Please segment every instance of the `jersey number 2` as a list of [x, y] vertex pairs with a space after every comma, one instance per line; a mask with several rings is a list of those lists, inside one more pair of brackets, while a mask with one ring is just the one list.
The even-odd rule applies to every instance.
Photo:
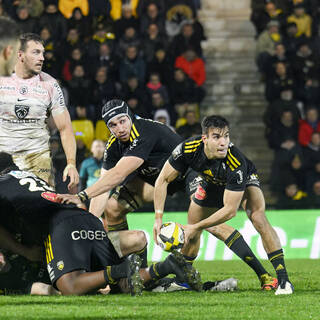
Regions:
[[[29, 184], [28, 188], [30, 192], [39, 191], [55, 191], [43, 181], [38, 179], [36, 180], [32, 178], [24, 178], [19, 181], [20, 185], [22, 185]], [[40, 184], [41, 186], [38, 185]]]

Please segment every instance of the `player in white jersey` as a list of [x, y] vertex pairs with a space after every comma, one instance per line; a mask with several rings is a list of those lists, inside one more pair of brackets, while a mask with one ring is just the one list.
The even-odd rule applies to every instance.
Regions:
[[12, 20], [8, 18], [4, 17], [0, 17], [0, 76], [7, 76], [11, 74], [14, 68], [16, 61], [17, 53], [20, 45], [19, 36], [20, 34], [18, 25]]
[[49, 147], [49, 132], [47, 126], [48, 117], [51, 115], [60, 134], [63, 148], [67, 159], [67, 165], [63, 174], [64, 182], [69, 175], [70, 181], [68, 185], [69, 190], [79, 182], [79, 176], [75, 166], [76, 150], [76, 144], [69, 113], [65, 105], [63, 94], [56, 80], [49, 75], [41, 71], [44, 59], [44, 47], [41, 39], [37, 34], [27, 33], [20, 36], [20, 48], [14, 74], [9, 77], [0, 77], [0, 150], [11, 154], [17, 166], [22, 170], [27, 170], [32, 172], [54, 186], [52, 164]]

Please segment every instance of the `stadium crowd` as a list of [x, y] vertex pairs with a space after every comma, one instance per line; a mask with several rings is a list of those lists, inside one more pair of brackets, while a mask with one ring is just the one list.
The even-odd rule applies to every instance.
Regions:
[[[180, 126], [179, 131], [185, 137], [200, 133], [199, 114], [199, 106], [205, 95], [204, 84], [206, 76], [204, 59], [202, 54], [201, 41], [205, 39], [203, 28], [197, 19], [198, 1], [190, 0], [168, 1], [84, 1], [74, 2], [59, 0], [29, 0], [9, 1], [3, 0], [0, 5], [0, 14], [9, 16], [15, 20], [23, 32], [33, 32], [39, 34], [44, 42], [45, 56], [43, 71], [57, 79], [62, 88], [65, 100], [72, 120], [86, 119], [92, 122], [93, 126], [101, 119], [101, 108], [105, 102], [113, 98], [123, 98], [136, 114], [142, 117], [162, 121], [174, 129]], [[59, 172], [63, 171], [65, 161], [59, 137], [52, 127], [51, 147], [55, 169]], [[77, 138], [77, 166], [79, 170], [82, 162], [89, 154], [90, 147]], [[63, 186], [59, 178], [62, 174], [56, 174], [57, 191]]]
[[256, 54], [256, 62], [262, 79], [265, 83], [265, 97], [269, 104], [264, 115], [264, 121], [266, 128], [266, 138], [270, 147], [274, 152], [270, 182], [271, 188], [277, 198], [276, 208], [318, 208], [320, 203], [320, 124], [319, 120], [320, 92], [319, 72], [320, 64], [319, 27], [320, 7], [317, 1], [309, 0], [275, 1], [257, 1], [253, 0], [251, 20], [256, 28], [257, 49]]

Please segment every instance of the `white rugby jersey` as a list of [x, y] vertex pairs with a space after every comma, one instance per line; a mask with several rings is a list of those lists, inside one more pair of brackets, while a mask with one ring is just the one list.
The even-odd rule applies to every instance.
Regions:
[[42, 72], [40, 74], [28, 79], [24, 79], [20, 78], [15, 74], [9, 77], [0, 77], [0, 150], [11, 154], [24, 155], [49, 149], [49, 134], [47, 126], [47, 120], [50, 114], [55, 115], [62, 113], [66, 108], [62, 91], [55, 79], [46, 73]]

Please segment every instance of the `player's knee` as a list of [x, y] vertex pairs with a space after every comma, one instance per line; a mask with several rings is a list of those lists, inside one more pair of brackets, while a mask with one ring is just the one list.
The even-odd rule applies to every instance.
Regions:
[[147, 244], [147, 239], [145, 233], [143, 231], [135, 230], [135, 234], [136, 244], [138, 249], [136, 250], [140, 250], [144, 248]]
[[111, 198], [110, 200], [109, 198], [107, 205], [105, 209], [105, 214], [108, 220], [112, 220], [110, 221], [116, 220], [126, 215], [121, 213], [123, 212], [122, 211], [121, 208], [116, 200]]
[[251, 213], [250, 218], [251, 220], [256, 229], [259, 231], [263, 230], [267, 222], [266, 219], [264, 210], [262, 208], [260, 209], [255, 210]]

